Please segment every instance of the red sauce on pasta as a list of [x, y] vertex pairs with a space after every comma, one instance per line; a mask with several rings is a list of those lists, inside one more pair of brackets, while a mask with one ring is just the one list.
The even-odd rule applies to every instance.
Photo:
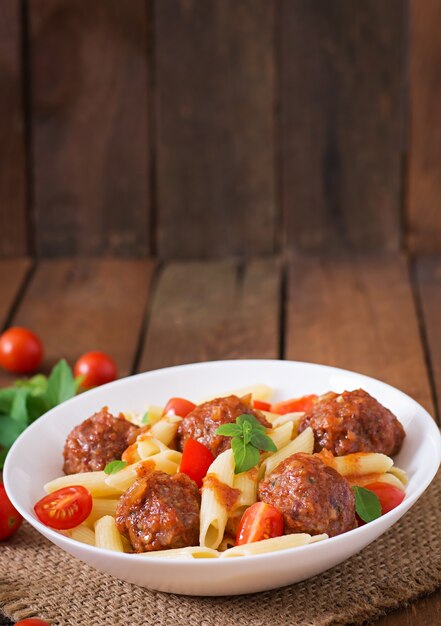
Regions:
[[203, 481], [204, 487], [212, 489], [218, 502], [229, 511], [233, 509], [240, 495], [240, 490], [231, 487], [219, 481], [215, 474], [207, 474]]

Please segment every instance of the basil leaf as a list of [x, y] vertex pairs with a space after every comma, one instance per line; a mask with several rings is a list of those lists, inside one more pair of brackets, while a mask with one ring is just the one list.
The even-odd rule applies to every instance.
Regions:
[[41, 396], [29, 394], [27, 400], [28, 419], [30, 424], [42, 415], [48, 410], [47, 403], [44, 395]]
[[76, 387], [75, 381], [71, 369], [65, 360], [61, 359], [53, 368], [48, 380], [48, 384], [46, 394], [46, 398], [48, 409], [52, 408], [69, 399], [75, 395]]
[[126, 467], [127, 463], [126, 461], [116, 460], [113, 461], [108, 463], [107, 464], [104, 469], [104, 473], [107, 474], [112, 474], [117, 472], [121, 470], [125, 467]]
[[235, 437], [234, 436], [242, 436], [242, 428], [237, 424], [231, 423], [227, 423], [229, 424], [224, 424], [220, 426], [216, 429], [215, 434], [219, 435]]
[[29, 391], [25, 389], [18, 389], [11, 407], [10, 416], [13, 420], [25, 427], [27, 426], [28, 422], [27, 399]]
[[8, 448], [12, 445], [17, 438], [26, 428], [27, 424], [19, 421], [10, 416], [2, 415], [0, 418], [0, 446]]
[[253, 432], [250, 440], [251, 444], [259, 450], [277, 452], [277, 447], [269, 436], [263, 433], [257, 432]]
[[0, 470], [3, 468], [6, 457], [10, 447], [4, 447], [0, 446]]
[[355, 511], [364, 522], [370, 522], [380, 517], [382, 513], [381, 505], [377, 495], [368, 489], [362, 487], [354, 486], [352, 487], [355, 497]]
[[31, 394], [37, 396], [42, 395], [47, 391], [48, 380], [46, 376], [42, 374], [38, 374], [29, 379], [23, 379], [17, 380], [14, 384], [15, 387], [28, 390]]
[[8, 387], [0, 390], [0, 413], [9, 414], [12, 407], [13, 402], [17, 393], [17, 389], [13, 387]]
[[237, 417], [236, 422], [242, 429], [245, 424], [249, 424], [253, 429], [264, 433], [266, 430], [264, 426], [260, 423], [254, 415], [250, 414], [243, 414]]
[[144, 425], [145, 424], [149, 423], [149, 416], [147, 411], [142, 417], [141, 421]]
[[231, 444], [235, 461], [235, 474], [247, 471], [256, 465], [259, 461], [260, 455], [258, 450], [253, 445], [246, 445], [242, 439], [238, 437], [233, 437]]

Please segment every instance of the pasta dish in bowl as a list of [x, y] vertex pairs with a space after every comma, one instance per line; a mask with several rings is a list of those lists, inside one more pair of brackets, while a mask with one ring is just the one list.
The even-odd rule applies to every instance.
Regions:
[[283, 361], [225, 361], [168, 368], [127, 378], [83, 394], [52, 410], [26, 431], [9, 452], [5, 470], [5, 484], [12, 501], [29, 522], [53, 542], [84, 561], [129, 582], [164, 591], [200, 595], [224, 595], [257, 591], [295, 582], [324, 571], [362, 549], [400, 518], [430, 483], [440, 463], [439, 432], [427, 412], [404, 393], [371, 378], [325, 366]]

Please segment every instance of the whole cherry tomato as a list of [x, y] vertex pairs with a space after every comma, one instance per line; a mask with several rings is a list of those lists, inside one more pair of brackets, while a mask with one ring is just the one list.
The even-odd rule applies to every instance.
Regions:
[[175, 397], [170, 399], [165, 407], [164, 412], [166, 415], [170, 410], [176, 415], [180, 417], [186, 417], [196, 406], [195, 404], [188, 400], [181, 398]]
[[39, 617], [28, 617], [27, 619], [23, 619], [18, 622], [16, 622], [15, 626], [50, 626], [49, 622], [45, 622], [44, 620], [40, 619], [37, 618]]
[[4, 485], [0, 482], [0, 540], [4, 540], [14, 534], [20, 526], [22, 522], [22, 517], [13, 506], [6, 493]]
[[284, 523], [283, 516], [278, 509], [269, 504], [262, 502], [257, 502], [246, 509], [241, 519], [236, 539], [236, 545], [241, 545], [283, 535], [284, 527]]
[[13, 373], [22, 374], [30, 373], [36, 370], [40, 364], [43, 358], [43, 346], [41, 341], [38, 336], [26, 328], [16, 327], [12, 327], [5, 331], [0, 337], [0, 365], [5, 369]]
[[93, 503], [91, 493], [84, 487], [79, 485], [77, 486], [70, 486], [59, 489], [44, 497], [35, 504], [34, 510], [39, 520], [47, 526], [60, 530], [65, 530], [73, 528], [82, 523], [89, 515], [92, 509]]
[[81, 376], [83, 377], [82, 387], [86, 389], [102, 385], [106, 383], [114, 381], [117, 377], [117, 366], [111, 357], [104, 352], [96, 351], [91, 351], [82, 355], [75, 364], [74, 369], [74, 373], [76, 377]]

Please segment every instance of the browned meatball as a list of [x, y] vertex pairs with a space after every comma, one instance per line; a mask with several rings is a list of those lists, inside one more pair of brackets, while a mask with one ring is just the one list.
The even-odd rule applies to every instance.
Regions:
[[64, 464], [63, 469], [66, 474], [103, 470], [107, 463], [120, 458], [125, 449], [134, 442], [141, 429], [127, 421], [122, 415], [116, 418], [109, 413], [107, 407], [104, 408], [74, 428], [67, 437], [64, 448]]
[[285, 534], [304, 532], [313, 535], [324, 533], [333, 536], [346, 532], [356, 527], [355, 508], [355, 501], [353, 493], [348, 483], [338, 472], [324, 464], [318, 457], [302, 453], [297, 453], [285, 459], [259, 484], [258, 495], [260, 500], [274, 506], [283, 514], [284, 520]]
[[194, 439], [207, 446], [215, 457], [223, 452], [231, 446], [231, 438], [218, 435], [215, 434], [215, 430], [221, 425], [227, 423], [235, 422], [236, 418], [242, 414], [253, 414], [266, 428], [270, 428], [271, 424], [266, 421], [262, 413], [252, 408], [251, 400], [241, 399], [234, 395], [230, 395], [229, 397], [217, 398], [199, 405], [192, 411], [180, 422], [178, 430], [178, 448], [182, 451], [187, 439]]
[[198, 545], [199, 541], [199, 521], [200, 495], [196, 483], [183, 473], [178, 473], [172, 476], [160, 471], [153, 471], [146, 476], [139, 478], [121, 497], [116, 510], [116, 524], [119, 532], [127, 538], [136, 552], [144, 552]]
[[324, 449], [330, 450], [335, 456], [341, 456], [357, 452], [379, 452], [390, 456], [398, 453], [402, 445], [405, 434], [403, 427], [394, 415], [364, 390], [360, 389], [351, 392], [346, 391], [340, 395], [334, 393], [326, 395], [325, 399], [316, 403], [301, 419], [299, 427], [299, 433], [310, 426], [314, 432], [315, 443], [314, 452]]

